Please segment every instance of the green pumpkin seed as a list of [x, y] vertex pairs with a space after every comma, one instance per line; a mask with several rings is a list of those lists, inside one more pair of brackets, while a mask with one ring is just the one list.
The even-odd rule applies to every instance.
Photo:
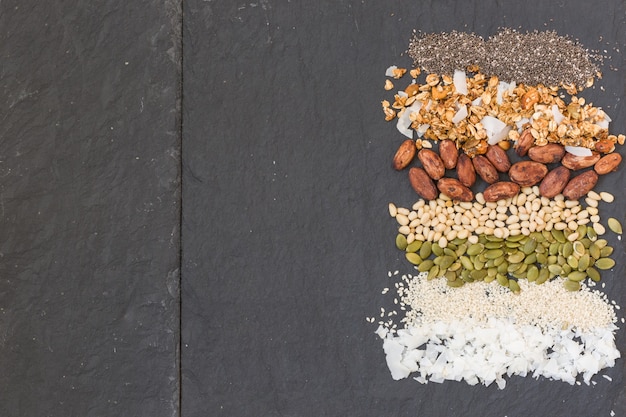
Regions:
[[595, 259], [599, 259], [601, 256], [601, 250], [594, 242], [589, 248], [589, 255]]
[[549, 272], [555, 275], [560, 275], [562, 272], [562, 268], [560, 265], [556, 264], [551, 264], [547, 267], [549, 271]]
[[461, 265], [460, 261], [456, 260], [453, 264], [448, 267], [448, 271], [452, 271], [455, 272], [461, 269], [462, 265]]
[[530, 264], [528, 265], [535, 264], [537, 261], [537, 255], [536, 253], [532, 253], [526, 257], [523, 262], [526, 264]]
[[474, 282], [474, 280], [470, 275], [470, 271], [466, 270], [463, 270], [461, 273], [460, 278], [464, 281], [469, 283]]
[[484, 248], [484, 246], [483, 245], [479, 243], [475, 243], [475, 244], [470, 245], [467, 250], [466, 253], [471, 256], [478, 255]]
[[542, 284], [547, 281], [550, 277], [550, 273], [548, 269], [546, 268], [541, 268], [539, 271], [539, 273], [537, 278], [535, 281], [536, 284]]
[[502, 274], [498, 274], [497, 273], [496, 278], [499, 284], [505, 287], [508, 287], [509, 284], [508, 283], [509, 279], [504, 275]]
[[448, 247], [447, 247], [443, 249], [443, 250], [444, 255], [448, 256], [452, 256], [455, 260], [458, 257], [455, 251], [451, 249]]
[[585, 248], [584, 244], [580, 241], [575, 241], [573, 244], [573, 252], [575, 256], [582, 256], [585, 252]]
[[526, 236], [522, 234], [518, 234], [520, 235], [510, 236], [507, 239], [507, 241], [512, 242], [519, 242], [523, 240]]
[[579, 271], [585, 271], [590, 265], [591, 267], [591, 259], [588, 253], [586, 253], [580, 257], [578, 261], [578, 265], [577, 267]]
[[615, 266], [615, 262], [613, 259], [609, 258], [600, 258], [602, 259], [598, 259], [595, 263], [595, 266], [597, 269], [606, 270], [613, 268]]
[[509, 266], [508, 262], [504, 262], [497, 266], [497, 270], [499, 274], [500, 273], [504, 274], [508, 272], [508, 268]]
[[511, 291], [515, 294], [519, 294], [521, 290], [521, 289], [517, 281], [510, 279], [508, 281], [508, 286]]
[[464, 268], [467, 270], [474, 270], [474, 266], [472, 262], [469, 257], [465, 256], [461, 256], [460, 255], [459, 260]]
[[577, 229], [576, 230], [579, 236], [584, 237], [582, 236], [586, 236], [587, 232], [587, 226], [585, 225], [579, 225]]
[[496, 242], [490, 241], [486, 243], [485, 243], [484, 247], [487, 249], [499, 249], [503, 247], [504, 245], [503, 246], [502, 242]]
[[427, 241], [422, 244], [419, 255], [424, 259], [429, 258], [432, 253], [432, 242], [428, 241]]
[[602, 248], [600, 252], [601, 253], [601, 257], [606, 257], [610, 256], [613, 252], [614, 248], [610, 246], [606, 246]]
[[595, 241], [595, 244], [601, 249], [607, 246], [608, 242], [606, 239], [599, 239]]
[[425, 272], [430, 270], [434, 265], [434, 261], [430, 259], [425, 259], [427, 260], [423, 260], [418, 266], [418, 270], [421, 272]]
[[593, 267], [589, 267], [585, 272], [593, 281], [598, 282], [601, 280], [601, 276], [598, 270]]
[[560, 243], [558, 242], [554, 242], [550, 244], [549, 249], [548, 251], [549, 255], [555, 255], [559, 253]]
[[450, 281], [448, 279], [447, 284], [449, 287], [458, 288], [464, 285], [465, 283], [466, 282], [462, 280], [458, 280]]
[[485, 267], [487, 268], [496, 267], [495, 263], [495, 259], [490, 259], [485, 263]]
[[579, 241], [583, 244], [584, 248], [588, 249], [593, 242], [588, 238], [583, 238]]
[[406, 250], [406, 249], [408, 245], [406, 236], [400, 233], [396, 236], [396, 238], [395, 243], [397, 248], [402, 251]]
[[447, 271], [444, 275], [448, 282], [454, 281], [457, 279], [457, 275], [455, 272], [451, 271]]
[[433, 243], [431, 248], [432, 252], [433, 253], [437, 256], [442, 256], [443, 254], [443, 249], [437, 242]]
[[533, 282], [534, 281], [538, 278], [539, 274], [539, 270], [536, 265], [530, 265], [526, 273], [526, 278], [529, 282]]
[[496, 278], [495, 274], [494, 276], [492, 276], [486, 275], [483, 281], [486, 283], [490, 283], [494, 281]]
[[472, 260], [474, 267], [474, 269], [478, 270], [482, 270], [485, 266], [485, 262], [481, 261], [478, 259], [474, 259]]
[[429, 271], [427, 276], [427, 280], [431, 280], [439, 277], [439, 275], [440, 269], [438, 265], [434, 265]]
[[561, 243], [565, 243], [567, 240], [562, 230], [553, 229], [552, 228], [551, 233], [555, 240]]
[[571, 271], [572, 273], [572, 267], [570, 265], [566, 264], [564, 265], [562, 265], [562, 275], [566, 276], [567, 274], [568, 276]]
[[487, 240], [487, 241], [496, 242], [503, 242], [503, 239], [501, 238], [499, 238], [494, 235], [487, 235], [485, 236]]
[[575, 256], [571, 255], [570, 254], [567, 258], [567, 263], [571, 268], [576, 269], [578, 268], [579, 260]]
[[566, 279], [563, 284], [566, 290], [574, 292], [580, 290], [580, 283], [576, 281], [571, 281], [573, 280]]
[[521, 250], [524, 254], [528, 255], [533, 252], [534, 252], [537, 246], [537, 241], [534, 239], [529, 239], [523, 246]]
[[487, 275], [490, 276], [495, 276], [498, 272], [497, 273], [497, 268], [493, 267], [488, 269], [487, 270]]
[[448, 255], [444, 255], [439, 258], [440, 260], [439, 265], [441, 269], [447, 269], [454, 263], [455, 259], [454, 257]]
[[575, 281], [583, 281], [587, 276], [586, 272], [580, 271], [572, 271], [571, 273], [567, 274], [567, 278], [570, 280]]
[[422, 241], [418, 240], [416, 240], [406, 246], [406, 252], [411, 253], [416, 253], [420, 248], [422, 244]]
[[495, 259], [495, 258], [503, 256], [504, 252], [502, 249], [491, 249], [485, 252], [485, 257], [488, 259]]
[[622, 234], [622, 226], [620, 222], [616, 219], [612, 217], [608, 219], [608, 226], [610, 230], [617, 234]]
[[415, 265], [418, 265], [422, 263], [422, 260], [418, 254], [410, 252], [409, 252], [405, 254], [407, 260], [411, 263]]
[[456, 251], [458, 247], [453, 243], [448, 242], [447, 246], [445, 247], [453, 251]]
[[519, 242], [512, 242], [508, 240], [507, 240], [505, 244], [506, 247], [508, 248], [515, 249], [520, 247], [521, 246]]
[[597, 239], [597, 232], [591, 226], [587, 226], [586, 235], [591, 241], [596, 241]]
[[474, 270], [470, 272], [470, 276], [475, 280], [483, 280], [487, 275], [487, 270], [482, 269], [480, 270]]
[[456, 250], [455, 251], [457, 257], [461, 256], [465, 254], [467, 250], [467, 244], [463, 243], [463, 244], [458, 245]]
[[507, 258], [508, 262], [513, 263], [517, 263], [521, 262], [525, 259], [526, 253], [521, 251], [517, 251], [519, 252], [515, 252], [512, 254]]
[[544, 254], [537, 254], [536, 257], [537, 263], [544, 265], [548, 263], [548, 257]]
[[561, 249], [561, 252], [563, 256], [567, 258], [568, 257], [573, 254], [573, 243], [568, 241], [569, 242], [564, 243]]

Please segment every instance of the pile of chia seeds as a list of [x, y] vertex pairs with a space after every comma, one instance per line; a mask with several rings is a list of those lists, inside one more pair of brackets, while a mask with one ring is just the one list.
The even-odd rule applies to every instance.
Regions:
[[530, 85], [543, 84], [549, 86], [573, 85], [581, 89], [585, 87], [588, 80], [595, 78], [599, 73], [599, 67], [602, 63], [602, 56], [586, 49], [578, 42], [568, 37], [559, 35], [554, 31], [537, 31], [521, 33], [513, 29], [504, 28], [486, 41], [478, 35], [456, 31], [424, 34], [420, 32], [415, 32], [409, 43], [408, 54], [414, 60], [414, 65], [430, 73], [451, 74], [456, 70], [464, 70], [470, 67], [478, 67], [481, 72], [487, 75], [495, 75], [503, 81], [513, 81]]

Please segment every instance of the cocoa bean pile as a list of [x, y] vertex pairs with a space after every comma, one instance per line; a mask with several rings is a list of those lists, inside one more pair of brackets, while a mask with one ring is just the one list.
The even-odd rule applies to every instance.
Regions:
[[539, 186], [540, 194], [545, 197], [552, 198], [559, 194], [570, 200], [578, 200], [594, 188], [600, 176], [615, 171], [623, 160], [619, 153], [611, 152], [612, 148], [605, 149], [605, 154], [601, 153], [602, 148], [592, 151], [590, 156], [578, 156], [565, 151], [565, 147], [560, 144], [535, 145], [529, 129], [525, 129], [512, 150], [517, 161], [513, 163], [506, 149], [510, 143], [504, 142], [488, 146], [483, 154], [477, 154], [471, 157], [458, 149], [454, 141], [448, 139], [439, 141], [437, 151], [425, 148], [418, 149], [414, 140], [405, 140], [398, 149], [393, 159], [393, 168], [399, 171], [408, 168], [409, 183], [419, 196], [427, 200], [433, 200], [441, 193], [454, 200], [468, 202], [474, 199], [473, 187], [479, 184], [479, 177], [486, 185], [483, 194], [486, 201], [496, 201], [513, 197], [520, 192], [521, 187]]

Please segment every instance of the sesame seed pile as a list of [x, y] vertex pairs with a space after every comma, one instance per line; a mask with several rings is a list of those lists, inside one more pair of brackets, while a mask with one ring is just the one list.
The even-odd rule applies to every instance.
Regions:
[[588, 331], [595, 328], [606, 328], [617, 322], [614, 306], [608, 301], [605, 294], [583, 284], [580, 291], [573, 293], [564, 289], [558, 280], [549, 281], [541, 286], [521, 280], [522, 291], [513, 297], [509, 290], [494, 282], [477, 285], [467, 285], [460, 288], [449, 288], [444, 280], [427, 280], [424, 273], [416, 276], [404, 275], [398, 287], [401, 307], [409, 308], [401, 322], [407, 327], [419, 324], [471, 319], [485, 323], [491, 318], [507, 320], [512, 319], [516, 325], [532, 325], [544, 329], [563, 329], [571, 327], [581, 331]]
[[450, 32], [424, 34], [420, 32], [415, 32], [409, 44], [408, 53], [413, 60], [415, 66], [432, 73], [451, 74], [456, 70], [477, 67], [484, 74], [497, 76], [501, 79], [529, 85], [541, 84], [550, 86], [573, 85], [580, 89], [588, 86], [590, 81], [599, 74], [598, 64], [602, 64], [602, 57], [587, 50], [578, 42], [568, 37], [559, 35], [554, 31], [537, 31], [522, 33], [510, 28], [504, 28], [484, 42], [482, 37], [472, 34], [454, 31]]

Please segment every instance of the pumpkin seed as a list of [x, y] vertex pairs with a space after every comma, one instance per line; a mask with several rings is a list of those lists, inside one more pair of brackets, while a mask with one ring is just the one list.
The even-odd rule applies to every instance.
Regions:
[[462, 265], [461, 265], [460, 261], [455, 261], [449, 268], [448, 266], [448, 271], [452, 271], [454, 272], [460, 270]]
[[562, 230], [553, 229], [552, 228], [551, 233], [555, 240], [561, 243], [565, 243], [567, 240]]
[[502, 274], [498, 274], [497, 273], [496, 278], [499, 284], [505, 287], [508, 287], [509, 283], [509, 279], [504, 275]]
[[591, 226], [587, 226], [586, 236], [592, 241], [595, 241], [597, 238], [597, 234], [595, 230]]
[[606, 257], [610, 256], [613, 252], [613, 247], [609, 246], [604, 246], [606, 247], [601, 248], [600, 253], [601, 253], [601, 257]]
[[544, 254], [538, 254], [536, 255], [537, 261], [537, 263], [544, 265], [548, 263], [548, 257]]
[[577, 241], [573, 243], [573, 252], [575, 256], [582, 256], [585, 252], [585, 248], [582, 242], [581, 241]]
[[589, 255], [595, 259], [597, 259], [601, 257], [601, 250], [594, 242], [589, 248]]
[[455, 258], [449, 255], [445, 255], [438, 258], [436, 259], [440, 259], [439, 264], [440, 268], [443, 269], [447, 269], [452, 265], [455, 260]]
[[589, 267], [585, 272], [593, 281], [598, 282], [602, 279], [601, 278], [600, 274], [597, 269], [596, 269], [593, 267]]
[[617, 234], [622, 234], [622, 226], [620, 222], [616, 219], [612, 217], [608, 219], [608, 226], [610, 230]]
[[498, 249], [503, 247], [503, 246], [502, 242], [496, 242], [490, 241], [486, 243], [485, 243], [484, 247], [487, 249]]
[[573, 243], [568, 241], [569, 242], [564, 243], [561, 249], [561, 252], [563, 256], [567, 258], [568, 257], [573, 254]]
[[407, 252], [405, 255], [407, 260], [411, 263], [415, 265], [418, 265], [422, 263], [422, 260], [418, 254], [411, 252]]
[[420, 248], [422, 244], [422, 241], [418, 240], [416, 240], [406, 246], [406, 252], [411, 253], [416, 253]]
[[546, 268], [541, 268], [539, 271], [539, 273], [537, 278], [535, 281], [536, 284], [542, 284], [548, 280], [549, 278], [550, 273], [548, 269]]
[[576, 281], [583, 281], [587, 276], [586, 272], [580, 271], [573, 271], [567, 275], [567, 277], [569, 280]]
[[427, 260], [423, 260], [418, 266], [418, 270], [421, 272], [425, 272], [430, 270], [434, 265], [434, 261], [430, 259], [425, 259]]
[[451, 249], [448, 247], [447, 247], [442, 250], [444, 251], [444, 255], [449, 256], [451, 256], [456, 259], [458, 257], [455, 251]]
[[490, 283], [494, 281], [496, 278], [495, 274], [494, 276], [492, 276], [486, 275], [483, 281], [486, 283]]
[[519, 285], [517, 281], [510, 279], [508, 281], [508, 286], [511, 291], [515, 294], [519, 294], [521, 290]]
[[560, 275], [562, 272], [562, 268], [560, 265], [556, 264], [551, 264], [547, 266], [549, 272], [555, 275]]
[[467, 244], [463, 243], [459, 245], [458, 245], [455, 251], [457, 257], [461, 256], [465, 254], [467, 250]]
[[518, 234], [520, 235], [511, 236], [507, 238], [507, 241], [510, 242], [519, 242], [523, 240], [526, 236], [522, 234]]
[[432, 253], [433, 253], [437, 256], [442, 256], [443, 254], [443, 249], [437, 242], [433, 243], [431, 247]]
[[579, 241], [583, 244], [584, 248], [589, 248], [590, 246], [593, 242], [588, 238], [583, 238]]
[[427, 276], [427, 280], [431, 280], [435, 278], [439, 277], [439, 275], [440, 269], [438, 265], [434, 265], [429, 271]]
[[523, 246], [521, 250], [524, 254], [528, 255], [533, 252], [534, 252], [537, 246], [537, 241], [534, 239], [529, 239]]
[[615, 262], [613, 259], [609, 258], [600, 258], [602, 259], [598, 259], [595, 263], [595, 267], [598, 269], [605, 270], [611, 269], [614, 265], [615, 267]]
[[428, 241], [427, 241], [422, 244], [419, 255], [424, 259], [429, 258], [432, 253], [432, 242]]
[[487, 275], [487, 270], [482, 269], [480, 270], [474, 270], [470, 272], [470, 276], [475, 280], [483, 280]]
[[580, 290], [580, 283], [576, 281], [571, 281], [573, 280], [566, 279], [563, 284], [566, 290], [574, 292]]
[[487, 269], [487, 275], [490, 276], [495, 276], [497, 273], [497, 269], [494, 267]]
[[462, 280], [458, 280], [450, 281], [448, 279], [447, 284], [449, 287], [458, 288], [464, 285], [466, 281]]
[[503, 256], [504, 253], [502, 249], [491, 249], [486, 252], [485, 253], [485, 257], [488, 259], [495, 259], [495, 258]]
[[527, 270], [526, 277], [529, 282], [533, 282], [534, 281], [538, 278], [539, 274], [539, 270], [536, 265], [530, 265]]
[[474, 270], [474, 265], [470, 259], [466, 256], [461, 256], [460, 255], [459, 260], [464, 268], [467, 270]]
[[579, 271], [585, 271], [590, 265], [591, 267], [591, 259], [588, 253], [585, 253], [584, 255], [579, 258], [577, 267]]
[[527, 256], [524, 260], [524, 263], [527, 264], [535, 264], [537, 261], [537, 254], [535, 253], [531, 253], [531, 254]]
[[550, 244], [549, 249], [548, 251], [549, 255], [557, 255], [555, 254], [559, 253], [560, 243], [558, 242], [554, 242]]
[[473, 256], [479, 254], [484, 248], [484, 246], [483, 245], [479, 243], [476, 243], [469, 246], [466, 252], [468, 255]]
[[607, 246], [608, 245], [608, 241], [605, 239], [597, 239], [595, 242], [596, 245], [601, 249]]
[[497, 266], [497, 271], [500, 273], [504, 274], [508, 272], [508, 270], [509, 264], [506, 262], [504, 262]]
[[408, 245], [406, 236], [400, 233], [396, 236], [396, 238], [395, 243], [397, 248], [402, 251], [406, 250], [406, 249]]
[[451, 282], [456, 280], [457, 279], [457, 275], [455, 272], [451, 271], [447, 271], [444, 275], [448, 282]]
[[576, 269], [578, 268], [579, 262], [578, 258], [572, 255], [571, 255], [567, 257], [567, 263], [571, 268]]
[[517, 251], [519, 252], [515, 252], [512, 254], [507, 258], [508, 262], [513, 263], [517, 263], [522, 262], [527, 254], [524, 253], [526, 252]]

